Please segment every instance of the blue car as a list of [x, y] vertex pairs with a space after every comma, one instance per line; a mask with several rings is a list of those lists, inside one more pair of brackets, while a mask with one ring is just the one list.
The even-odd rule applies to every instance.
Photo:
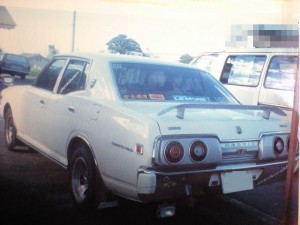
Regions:
[[21, 79], [24, 79], [27, 74], [29, 74], [30, 70], [30, 65], [28, 61], [24, 56], [7, 53], [3, 53], [1, 54], [0, 55], [0, 74], [4, 74], [2, 73], [8, 74], [12, 76], [16, 76], [17, 75], [21, 77]]

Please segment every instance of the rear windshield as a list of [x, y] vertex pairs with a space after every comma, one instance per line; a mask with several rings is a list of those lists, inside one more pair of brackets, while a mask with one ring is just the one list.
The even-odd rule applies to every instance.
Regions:
[[127, 100], [170, 101], [193, 101], [199, 103], [217, 102], [226, 103], [237, 103], [230, 93], [218, 82], [208, 74], [199, 70], [186, 68], [151, 64], [129, 63], [113, 63], [112, 68], [119, 93], [122, 99]]
[[21, 56], [7, 54], [6, 57], [7, 60], [11, 61], [15, 61], [23, 63], [27, 63], [27, 62], [26, 58], [25, 58]]

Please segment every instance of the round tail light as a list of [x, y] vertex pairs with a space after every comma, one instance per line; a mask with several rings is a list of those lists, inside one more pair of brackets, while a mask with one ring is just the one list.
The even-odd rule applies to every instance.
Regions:
[[165, 149], [165, 157], [168, 162], [173, 164], [178, 163], [183, 159], [184, 154], [184, 150], [182, 145], [178, 142], [172, 141], [174, 142], [170, 142]]
[[284, 142], [280, 137], [276, 137], [273, 142], [273, 148], [275, 155], [279, 155], [283, 152], [284, 148]]
[[201, 162], [202, 161], [206, 158], [208, 151], [207, 152], [207, 147], [205, 143], [201, 141], [197, 141], [193, 142], [190, 148], [190, 155], [193, 161], [197, 162]]

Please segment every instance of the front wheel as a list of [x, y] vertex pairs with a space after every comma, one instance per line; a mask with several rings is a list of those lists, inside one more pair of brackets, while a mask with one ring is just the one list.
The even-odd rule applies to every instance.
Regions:
[[5, 116], [5, 121], [4, 136], [5, 144], [8, 150], [13, 151], [17, 144], [16, 132], [17, 133], [13, 118], [12, 112], [10, 108], [6, 111]]
[[78, 209], [85, 212], [89, 210], [94, 210], [96, 207], [95, 180], [96, 176], [95, 175], [95, 168], [94, 164], [93, 159], [87, 147], [83, 146], [77, 146], [71, 159], [69, 168], [70, 174], [70, 182], [72, 194], [72, 198], [73, 202]]

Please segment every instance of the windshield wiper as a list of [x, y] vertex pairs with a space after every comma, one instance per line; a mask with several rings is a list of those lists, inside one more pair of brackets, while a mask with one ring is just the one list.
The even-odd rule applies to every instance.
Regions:
[[165, 109], [158, 113], [157, 116], [160, 116], [165, 114], [174, 109], [177, 109], [177, 113], [176, 117], [180, 119], [184, 119], [185, 108], [186, 109], [190, 108], [197, 109], [219, 109], [240, 110], [248, 110], [263, 111], [263, 118], [267, 119], [271, 118], [270, 117], [271, 112], [281, 116], [287, 116], [287, 115], [284, 111], [279, 108], [270, 106], [245, 105], [233, 104], [181, 104], [173, 106], [172, 106]]

